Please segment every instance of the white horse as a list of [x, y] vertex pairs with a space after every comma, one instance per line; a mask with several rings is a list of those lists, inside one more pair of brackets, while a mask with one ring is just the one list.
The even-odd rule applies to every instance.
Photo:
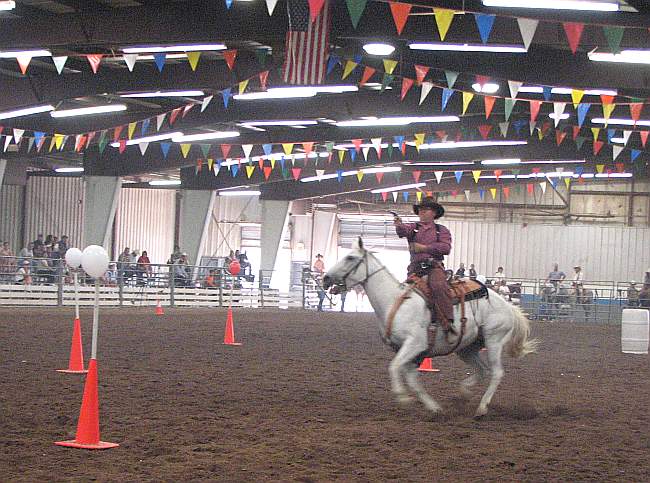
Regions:
[[[419, 382], [418, 367], [424, 357], [446, 355], [455, 351], [461, 359], [474, 368], [476, 372], [461, 383], [462, 396], [469, 398], [471, 389], [479, 380], [483, 380], [489, 370], [490, 382], [474, 415], [478, 418], [487, 414], [488, 406], [504, 374], [501, 358], [504, 347], [512, 357], [521, 357], [536, 350], [537, 341], [528, 339], [530, 329], [527, 319], [520, 309], [510, 304], [493, 291], [489, 291], [489, 297], [466, 302], [466, 327], [461, 341], [457, 344], [458, 335], [446, 334], [441, 330], [437, 331], [433, 348], [429, 347], [428, 332], [431, 321], [431, 315], [424, 299], [413, 292], [397, 310], [391, 325], [388, 320], [393, 304], [406, 289], [405, 284], [400, 283], [373, 254], [364, 248], [361, 238], [352, 245], [352, 251], [325, 274], [323, 281], [326, 289], [333, 285], [344, 286], [348, 289], [358, 284], [363, 286], [380, 322], [379, 327], [383, 340], [397, 352], [389, 367], [392, 391], [400, 404], [413, 400], [406, 390], [403, 380], [425, 406], [434, 413], [442, 412], [442, 408], [425, 390]], [[460, 308], [455, 305], [454, 310], [455, 317], [454, 328], [456, 334], [461, 334]], [[487, 364], [480, 358], [479, 351], [484, 345], [487, 349]]]

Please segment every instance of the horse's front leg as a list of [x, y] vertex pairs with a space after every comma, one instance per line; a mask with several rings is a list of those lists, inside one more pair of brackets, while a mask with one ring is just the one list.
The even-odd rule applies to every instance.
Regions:
[[406, 381], [409, 386], [423, 405], [429, 410], [435, 414], [441, 412], [442, 410], [441, 406], [429, 395], [420, 382], [418, 370], [418, 364], [411, 362], [406, 366]]
[[391, 380], [391, 388], [397, 399], [398, 403], [405, 404], [412, 402], [412, 398], [408, 393], [402, 379], [403, 375], [406, 375], [408, 371], [408, 364], [416, 358], [426, 347], [423, 348], [411, 337], [404, 342], [389, 365], [389, 372]]

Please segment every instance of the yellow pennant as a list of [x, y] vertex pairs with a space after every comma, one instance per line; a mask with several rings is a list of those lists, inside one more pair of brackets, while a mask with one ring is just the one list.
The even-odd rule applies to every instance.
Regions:
[[567, 190], [569, 189], [571, 182], [571, 178], [569, 177], [565, 177], [564, 180]]
[[51, 140], [49, 148], [49, 152], [51, 152], [53, 149], [56, 143], [56, 135], [54, 135], [51, 139]]
[[137, 123], [136, 122], [132, 122], [128, 124], [128, 138], [129, 140], [132, 139], [134, 133], [136, 128]]
[[538, 135], [539, 140], [541, 141], [543, 139], [544, 135], [541, 129], [537, 129]]
[[271, 168], [274, 169], [276, 160], [274, 159], [276, 158], [271, 158], [270, 161]]
[[53, 139], [55, 140], [55, 144], [57, 149], [61, 149], [62, 143], [63, 145], [64, 135], [59, 134], [55, 134]]
[[345, 65], [342, 77], [342, 79], [344, 79], [349, 76], [351, 72], [355, 69], [358, 64], [352, 61], [348, 60]]
[[422, 196], [422, 191], [417, 191], [416, 194], [416, 198], [418, 202], [421, 202]]
[[255, 169], [255, 166], [251, 165], [247, 165], [246, 168], [247, 177], [250, 179]]
[[597, 172], [598, 174], [602, 174], [604, 170], [604, 164], [597, 164], [596, 166]]
[[600, 128], [594, 127], [591, 128], [591, 129], [593, 136], [594, 141], [596, 141], [598, 138], [600, 130]]
[[359, 183], [361, 183], [362, 179], [363, 179], [364, 173], [362, 170], [358, 170], [356, 175]]
[[249, 79], [247, 79], [240, 82], [239, 81], [238, 88], [239, 88], [238, 91], [240, 95], [243, 94], [249, 82]]
[[194, 71], [196, 70], [201, 53], [201, 52], [197, 51], [193, 51], [191, 52], [187, 52], [187, 58], [191, 68], [193, 72]]
[[419, 152], [420, 147], [424, 142], [425, 133], [418, 133], [414, 135], [415, 139], [415, 144], [416, 148], [418, 151]]
[[463, 105], [462, 114], [464, 115], [470, 103], [474, 96], [474, 94], [470, 92], [464, 92], [462, 93]]
[[293, 149], [294, 143], [282, 143], [282, 145], [285, 155], [289, 156], [290, 155], [291, 155]]
[[398, 63], [398, 61], [389, 59], [384, 59], [383, 61], [384, 69], [387, 74], [392, 74], [395, 68]]
[[577, 106], [580, 102], [582, 98], [584, 95], [584, 90], [572, 89], [571, 94], [572, 99], [574, 108], [577, 108]]
[[[609, 120], [612, 113], [616, 106], [615, 104], [603, 104], [602, 107], [603, 111], [603, 115], [606, 121], [607, 121]], [[606, 123], [605, 125], [607, 125], [607, 122]]]
[[455, 13], [453, 10], [441, 9], [434, 8], [433, 10], [441, 41], [444, 41], [446, 35], [454, 18]]
[[214, 163], [214, 159], [210, 158], [208, 158], [207, 161], [207, 163], [209, 171], [212, 171], [213, 169]]
[[481, 174], [481, 170], [473, 170], [472, 173], [475, 183], [478, 183]]
[[338, 153], [339, 163], [342, 164], [345, 157], [346, 151], [343, 150], [339, 150]]
[[495, 188], [490, 188], [490, 192], [493, 199], [497, 198], [496, 197], [496, 195], [497, 189]]
[[183, 158], [187, 158], [188, 155], [191, 148], [191, 144], [182, 143], [184, 144], [180, 144], [180, 147]]

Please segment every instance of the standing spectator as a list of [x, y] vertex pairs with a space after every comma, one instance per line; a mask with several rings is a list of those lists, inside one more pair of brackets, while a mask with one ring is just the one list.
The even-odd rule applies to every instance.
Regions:
[[16, 269], [14, 254], [10, 247], [9, 242], [5, 241], [0, 248], [0, 280], [11, 280], [12, 277]]
[[69, 239], [67, 235], [62, 235], [61, 239], [59, 242], [58, 253], [59, 251], [59, 257], [63, 259], [65, 258], [65, 255], [69, 247], [68, 246], [68, 241]]
[[130, 247], [125, 247], [124, 251], [119, 255], [118, 260], [118, 271], [119, 283], [122, 284], [130, 278], [132, 274], [130, 264], [131, 257], [130, 254]]
[[189, 285], [190, 277], [189, 272], [189, 268], [187, 264], [187, 253], [182, 253], [179, 258], [174, 265], [174, 282], [176, 286], [181, 287], [185, 287]]
[[19, 253], [19, 263], [21, 263], [26, 260], [30, 262], [30, 265], [35, 253], [33, 251], [34, 246], [33, 242], [29, 242], [27, 246], [22, 248]]
[[207, 276], [206, 277], [204, 283], [205, 288], [213, 289], [217, 288], [217, 284], [216, 269], [210, 269]]
[[639, 296], [640, 292], [637, 288], [635, 281], [631, 281], [627, 290], [627, 305], [631, 307], [639, 306]]
[[15, 275], [14, 281], [18, 284], [28, 285], [32, 285], [32, 279], [31, 275], [30, 262], [29, 260], [24, 260]]
[[225, 258], [224, 262], [224, 266], [227, 270], [229, 267], [230, 263], [235, 260], [235, 252], [232, 250], [230, 250], [229, 255]]
[[582, 296], [583, 284], [584, 277], [582, 272], [581, 267], [576, 265], [573, 270], [575, 271], [572, 284], [575, 290], [576, 296], [578, 298]]
[[465, 268], [464, 263], [461, 262], [460, 265], [455, 274], [456, 277], [460, 278], [464, 278], [465, 276]]
[[477, 272], [474, 264], [470, 264], [469, 271], [469, 278], [472, 280], [476, 280], [477, 274]]
[[44, 245], [43, 234], [38, 234], [37, 237], [37, 239], [33, 241], [33, 243], [34, 249], [38, 249], [36, 248], [41, 247]]
[[173, 253], [171, 254], [169, 259], [168, 264], [174, 264], [179, 260], [182, 255], [182, 253], [180, 250], [180, 246], [176, 245], [174, 245]]
[[559, 266], [558, 263], [554, 263], [553, 270], [549, 273], [545, 283], [551, 283], [555, 288], [556, 292], [558, 291], [559, 285], [562, 281], [566, 279], [566, 274], [559, 270]]
[[[141, 256], [137, 259], [136, 263], [137, 273], [137, 282], [138, 286], [142, 286], [147, 284], [152, 274], [152, 270], [151, 263], [148, 257], [147, 251], [143, 251]], [[146, 277], [147, 282], [143, 281]]]
[[235, 258], [239, 261], [243, 276], [244, 275], [246, 275], [246, 271], [248, 271], [248, 275], [252, 274], [251, 273], [251, 265], [249, 261], [248, 260], [246, 253], [242, 253], [241, 254], [239, 250], [235, 250]]
[[317, 254], [316, 259], [313, 265], [313, 270], [316, 274], [315, 276], [317, 293], [319, 300], [317, 311], [323, 311], [323, 308], [322, 308], [325, 297], [325, 293], [321, 286], [322, 277], [325, 271], [325, 266], [323, 261], [323, 257], [321, 254]]
[[317, 276], [321, 276], [323, 275], [325, 271], [325, 267], [323, 259], [323, 256], [319, 253], [317, 255], [313, 265], [313, 269], [316, 273], [317, 271]]
[[504, 272], [503, 266], [499, 266], [493, 277], [493, 284], [499, 285], [501, 282], [506, 280], [506, 276]]

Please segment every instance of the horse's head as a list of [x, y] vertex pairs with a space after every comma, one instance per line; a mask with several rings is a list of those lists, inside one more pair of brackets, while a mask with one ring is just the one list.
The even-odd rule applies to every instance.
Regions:
[[352, 244], [352, 250], [342, 259], [335, 264], [331, 269], [327, 271], [323, 278], [323, 287], [327, 289], [334, 286], [333, 292], [337, 292], [337, 289], [345, 288], [346, 291], [365, 280], [367, 277], [367, 265], [364, 272], [360, 272], [367, 263], [367, 251], [363, 246], [363, 242], [360, 236]]

